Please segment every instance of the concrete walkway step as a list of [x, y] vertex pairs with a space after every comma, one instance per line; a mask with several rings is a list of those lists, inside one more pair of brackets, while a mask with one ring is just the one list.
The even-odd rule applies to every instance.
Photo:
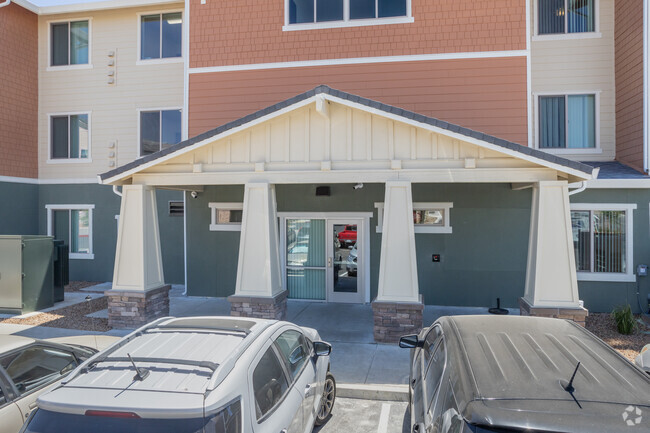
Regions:
[[368, 400], [409, 402], [409, 394], [408, 385], [378, 384], [344, 384], [338, 383], [336, 388], [337, 392], [337, 397], [346, 398], [351, 398]]

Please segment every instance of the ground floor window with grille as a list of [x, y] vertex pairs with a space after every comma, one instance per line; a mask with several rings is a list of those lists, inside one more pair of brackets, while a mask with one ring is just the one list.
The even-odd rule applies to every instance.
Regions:
[[57, 240], [63, 240], [69, 247], [69, 257], [72, 259], [93, 259], [92, 216], [94, 205], [47, 205], [47, 232], [49, 236], [53, 236]]
[[571, 205], [572, 236], [577, 270], [579, 280], [598, 281], [634, 281], [632, 251], [633, 241], [632, 235], [633, 227], [632, 222], [635, 205], [621, 204], [610, 205], [598, 204], [582, 204], [578, 203]]

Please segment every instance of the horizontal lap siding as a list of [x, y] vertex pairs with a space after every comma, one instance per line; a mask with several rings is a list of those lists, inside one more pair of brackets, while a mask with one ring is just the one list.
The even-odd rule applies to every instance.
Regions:
[[189, 134], [193, 136], [308, 90], [320, 84], [326, 84], [337, 89], [474, 129], [525, 145], [527, 141], [526, 68], [526, 57], [507, 58], [427, 61], [276, 69], [190, 74], [189, 109]]
[[643, 171], [643, 2], [639, 0], [629, 0], [622, 3], [625, 7], [616, 8], [615, 23], [616, 28], [615, 35], [616, 59], [615, 64], [616, 86], [616, 133], [617, 151], [616, 156], [618, 160], [638, 170]]
[[0, 78], [0, 175], [33, 178], [38, 177], [37, 119], [38, 97], [38, 59], [37, 55], [38, 43], [38, 19], [35, 14], [15, 4], [0, 9]]
[[190, 0], [190, 67], [201, 67], [324, 59], [462, 52], [515, 50], [526, 49], [525, 2], [518, 0], [435, 0], [412, 0], [413, 23], [295, 31], [283, 31], [284, 19], [284, 0], [210, 1], [202, 5], [200, 0]]

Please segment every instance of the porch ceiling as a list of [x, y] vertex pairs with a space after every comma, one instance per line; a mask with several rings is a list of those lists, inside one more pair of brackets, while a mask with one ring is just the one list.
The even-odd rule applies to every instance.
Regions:
[[305, 93], [98, 176], [101, 183], [116, 185], [133, 183], [163, 186], [238, 184], [259, 181], [275, 183], [321, 183], [382, 182], [399, 179], [415, 182], [530, 182], [561, 179], [573, 182], [596, 178], [597, 170], [590, 166], [526, 147], [475, 131], [323, 86], [319, 86]]

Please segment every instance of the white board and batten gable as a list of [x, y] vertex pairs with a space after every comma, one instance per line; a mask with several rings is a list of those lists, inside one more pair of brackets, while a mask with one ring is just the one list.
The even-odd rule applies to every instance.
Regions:
[[119, 185], [133, 183], [163, 186], [238, 184], [259, 181], [274, 183], [319, 183], [384, 182], [388, 180], [409, 180], [413, 182], [502, 182], [519, 183], [554, 180], [582, 181], [592, 178], [590, 167], [509, 143], [503, 144], [486, 141], [483, 134], [457, 127], [448, 129], [422, 120], [427, 118], [397, 109], [387, 111], [382, 104], [368, 104], [353, 101], [325, 92], [305, 97], [280, 108], [260, 112], [196, 137], [167, 150], [99, 176], [103, 183]]

